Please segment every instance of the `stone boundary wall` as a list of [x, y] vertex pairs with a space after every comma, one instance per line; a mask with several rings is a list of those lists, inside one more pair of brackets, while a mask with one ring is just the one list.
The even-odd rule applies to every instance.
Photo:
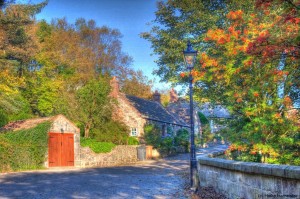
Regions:
[[201, 187], [214, 187], [215, 190], [225, 195], [231, 199], [239, 198], [250, 199], [279, 198], [284, 198], [288, 199], [295, 198], [300, 199], [300, 166], [277, 165], [258, 163], [234, 161], [217, 158], [212, 158], [219, 154], [210, 154], [207, 156], [198, 157], [198, 173]]
[[101, 167], [114, 166], [127, 164], [132, 163], [134, 163], [138, 161], [137, 152], [137, 147], [139, 146], [125, 145], [117, 145], [111, 152], [107, 153], [100, 153], [98, 154], [94, 152], [88, 147], [81, 147], [80, 162], [80, 166], [83, 167]]

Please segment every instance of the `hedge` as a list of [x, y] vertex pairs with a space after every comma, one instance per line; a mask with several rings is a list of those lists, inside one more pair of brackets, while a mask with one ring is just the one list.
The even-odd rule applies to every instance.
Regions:
[[81, 146], [85, 147], [89, 147], [90, 149], [96, 153], [107, 153], [111, 151], [116, 145], [110, 142], [98, 142], [97, 140], [90, 138], [81, 138], [80, 141]]
[[48, 131], [50, 128], [50, 122], [46, 122], [40, 124], [33, 128], [22, 130], [3, 133], [0, 134], [0, 172], [14, 171], [23, 170], [38, 169], [42, 168], [45, 161], [45, 156], [47, 151], [48, 143]]

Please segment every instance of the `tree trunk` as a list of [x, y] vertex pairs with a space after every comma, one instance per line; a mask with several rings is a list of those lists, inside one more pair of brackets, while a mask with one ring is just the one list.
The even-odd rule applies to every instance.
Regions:
[[90, 123], [87, 123], [85, 126], [85, 132], [84, 137], [87, 138], [89, 137], [90, 125]]

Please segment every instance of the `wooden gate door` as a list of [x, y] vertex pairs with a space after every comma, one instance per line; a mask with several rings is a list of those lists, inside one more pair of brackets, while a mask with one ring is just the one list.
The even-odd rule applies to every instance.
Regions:
[[49, 133], [48, 155], [49, 167], [64, 166], [74, 166], [74, 136], [73, 134], [65, 133]]

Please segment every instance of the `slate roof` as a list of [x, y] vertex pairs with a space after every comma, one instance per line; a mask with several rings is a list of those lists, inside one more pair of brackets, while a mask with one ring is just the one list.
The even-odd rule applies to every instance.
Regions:
[[154, 120], [175, 124], [183, 126], [188, 126], [185, 122], [180, 119], [181, 118], [176, 117], [167, 111], [162, 105], [155, 101], [148, 100], [133, 96], [127, 95], [126, 96], [126, 97], [129, 101], [142, 115], [145, 119]]

